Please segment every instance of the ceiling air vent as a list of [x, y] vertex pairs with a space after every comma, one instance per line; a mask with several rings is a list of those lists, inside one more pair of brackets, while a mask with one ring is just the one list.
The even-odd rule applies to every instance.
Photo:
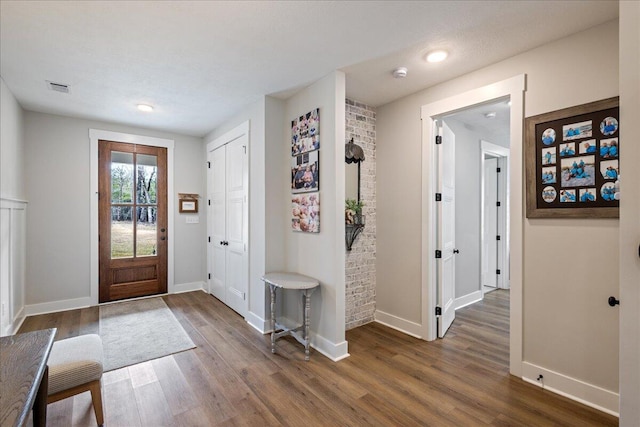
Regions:
[[51, 90], [63, 93], [69, 93], [70, 89], [69, 90], [69, 85], [60, 83], [56, 83], [51, 81], [46, 81], [48, 88]]

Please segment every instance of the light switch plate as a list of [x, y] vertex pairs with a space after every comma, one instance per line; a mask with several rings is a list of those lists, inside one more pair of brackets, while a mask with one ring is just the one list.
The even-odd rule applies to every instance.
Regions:
[[195, 224], [199, 223], [199, 216], [195, 215], [190, 215], [186, 217], [186, 223], [189, 224]]

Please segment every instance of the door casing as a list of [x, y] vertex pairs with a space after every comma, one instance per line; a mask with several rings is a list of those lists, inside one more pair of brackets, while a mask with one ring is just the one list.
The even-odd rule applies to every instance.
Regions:
[[422, 338], [430, 341], [437, 339], [437, 323], [435, 313], [436, 301], [436, 261], [435, 257], [436, 243], [435, 194], [436, 190], [435, 139], [436, 133], [435, 120], [442, 117], [473, 106], [507, 98], [512, 102], [510, 114], [510, 139], [511, 143], [510, 170], [510, 187], [511, 191], [510, 220], [511, 242], [510, 255], [511, 283], [510, 300], [510, 374], [522, 377], [523, 353], [523, 314], [522, 306], [523, 284], [523, 234], [524, 230], [523, 191], [523, 130], [525, 75], [521, 74], [508, 79], [474, 89], [425, 105], [421, 108], [422, 130], [422, 208], [421, 247], [422, 251], [421, 274], [421, 300], [422, 311], [421, 322]]
[[[246, 318], [249, 313], [249, 305], [251, 297], [249, 282], [249, 246], [250, 242], [249, 229], [249, 200], [248, 196], [249, 188], [249, 168], [248, 164], [249, 160], [249, 122], [247, 121], [239, 125], [225, 134], [208, 143], [206, 147], [208, 157], [215, 150], [241, 138], [246, 138], [244, 162], [243, 168], [244, 172], [243, 180], [245, 184], [244, 205], [242, 211], [242, 221], [243, 225], [242, 232], [242, 242], [244, 252], [241, 258], [240, 276], [232, 279], [242, 281], [245, 285], [246, 292], [242, 306], [231, 307]], [[213, 273], [214, 266], [212, 265], [214, 246], [217, 242], [212, 241], [207, 243], [207, 270], [208, 276], [207, 289], [211, 294]], [[207, 235], [213, 238], [212, 230], [213, 226], [210, 207], [207, 200]], [[207, 182], [207, 195], [210, 191], [211, 170], [208, 169]]]
[[91, 229], [90, 234], [91, 242], [90, 261], [91, 281], [90, 300], [92, 305], [99, 305], [99, 257], [98, 188], [98, 140], [106, 140], [167, 148], [167, 221], [168, 225], [167, 232], [167, 291], [172, 294], [175, 290], [174, 275], [174, 213], [175, 207], [174, 196], [174, 140], [95, 129], [89, 129], [90, 149], [90, 223]]

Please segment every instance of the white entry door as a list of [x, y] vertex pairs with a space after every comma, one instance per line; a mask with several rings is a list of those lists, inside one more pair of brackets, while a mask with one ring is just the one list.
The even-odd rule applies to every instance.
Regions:
[[438, 145], [438, 191], [441, 195], [441, 200], [438, 204], [438, 231], [437, 242], [441, 255], [437, 263], [437, 273], [438, 281], [437, 298], [441, 313], [438, 323], [438, 337], [443, 338], [455, 318], [455, 201], [455, 136], [451, 129], [443, 122], [439, 133], [442, 137], [442, 143]]
[[209, 152], [208, 159], [210, 165], [208, 181], [209, 216], [208, 220], [209, 234], [209, 292], [240, 314], [246, 316], [248, 308], [247, 231], [247, 198], [248, 176], [246, 152], [248, 139], [246, 134]]
[[481, 280], [483, 287], [497, 288], [497, 273], [498, 233], [498, 175], [497, 171], [498, 165], [498, 159], [494, 157], [484, 159], [484, 172], [483, 179], [484, 183], [483, 194], [483, 223], [482, 271]]

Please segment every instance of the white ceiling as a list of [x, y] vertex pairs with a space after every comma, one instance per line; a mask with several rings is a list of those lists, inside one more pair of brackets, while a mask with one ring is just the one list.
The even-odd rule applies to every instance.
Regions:
[[[617, 18], [618, 1], [332, 1], [140, 1], [0, 1], [0, 74], [19, 102], [27, 110], [109, 121], [197, 136], [204, 135], [244, 107], [268, 95], [285, 97], [339, 68], [347, 74], [347, 96], [375, 107], [559, 38]], [[434, 47], [450, 50], [450, 58], [442, 64], [428, 64], [421, 58]], [[71, 94], [63, 94], [46, 89], [45, 79], [71, 85]], [[396, 66], [408, 66], [409, 76], [401, 81], [390, 76]], [[154, 113], [141, 113], [134, 107], [140, 102], [154, 105]]]
[[[465, 110], [459, 111], [445, 118], [450, 117], [464, 124], [469, 130], [476, 131], [490, 142], [508, 147], [510, 142], [510, 106], [507, 99], [476, 106]], [[490, 113], [494, 113], [495, 117], [486, 117]]]

